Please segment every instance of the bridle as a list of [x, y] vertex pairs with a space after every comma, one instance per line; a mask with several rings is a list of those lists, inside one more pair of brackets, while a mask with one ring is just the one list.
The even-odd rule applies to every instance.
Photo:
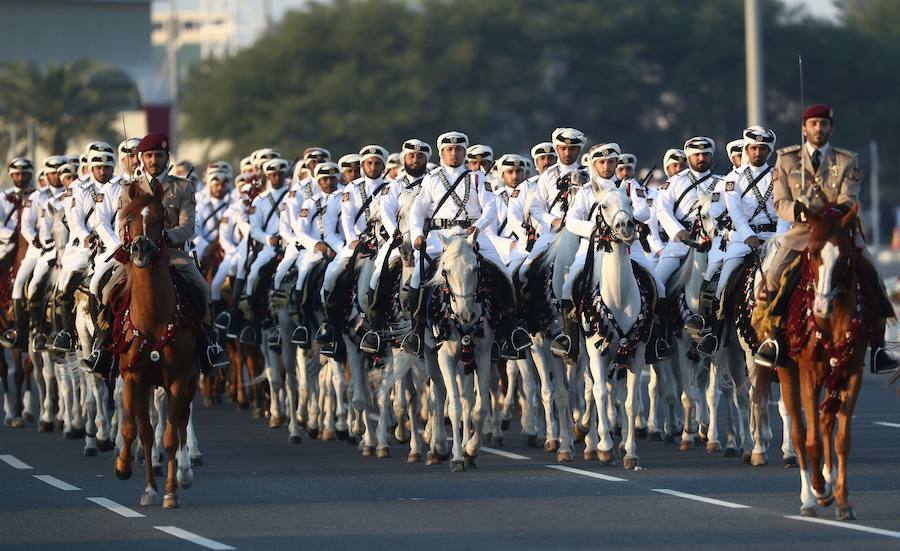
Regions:
[[159, 253], [165, 249], [167, 245], [167, 234], [164, 228], [156, 241], [152, 241], [147, 235], [147, 219], [150, 215], [150, 207], [144, 206], [140, 213], [142, 220], [142, 233], [135, 236], [131, 235], [130, 225], [134, 219], [134, 215], [131, 215], [125, 220], [123, 240], [121, 249], [127, 257], [124, 261], [133, 261], [134, 256], [139, 253], [146, 253], [149, 259], [149, 265], [155, 265], [158, 261], [161, 255]]
[[[458, 333], [463, 337], [469, 337], [479, 329], [481, 328], [485, 319], [485, 314], [483, 306], [484, 301], [484, 297], [480, 290], [479, 286], [476, 282], [475, 290], [469, 293], [458, 293], [454, 291], [447, 276], [447, 271], [442, 269], [442, 276], [444, 280], [444, 287], [443, 292], [446, 298], [448, 312], [448, 316], [452, 321]], [[453, 309], [454, 299], [464, 301], [474, 300], [476, 304], [480, 306], [480, 313], [469, 323], [463, 324]], [[476, 274], [480, 273], [480, 258], [476, 254], [477, 259], [475, 269]]]

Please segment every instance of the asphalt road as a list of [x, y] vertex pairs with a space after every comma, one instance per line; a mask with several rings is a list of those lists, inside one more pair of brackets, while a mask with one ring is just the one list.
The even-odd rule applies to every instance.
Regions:
[[[196, 409], [196, 427], [207, 465], [195, 469], [195, 485], [181, 492], [181, 510], [138, 506], [143, 484], [139, 471], [126, 483], [115, 479], [111, 452], [91, 458], [82, 457], [80, 442], [65, 441], [60, 434], [0, 427], [0, 548], [81, 549], [199, 549], [203, 548], [276, 549], [473, 549], [716, 548], [743, 549], [778, 548], [858, 550], [900, 548], [900, 398], [884, 386], [884, 378], [868, 378], [855, 416], [850, 473], [851, 500], [859, 521], [834, 523], [833, 508], [819, 510], [825, 525], [791, 518], [799, 513], [799, 470], [783, 470], [777, 450], [768, 466], [754, 468], [699, 448], [685, 452], [659, 442], [638, 441], [642, 470], [632, 471], [582, 461], [579, 447], [569, 470], [557, 470], [553, 455], [525, 446], [525, 438], [511, 429], [506, 435], [505, 455], [482, 453], [477, 470], [451, 474], [447, 466], [406, 465], [406, 448], [394, 443], [390, 459], [365, 458], [347, 443], [304, 440], [301, 445], [289, 445], [285, 429], [275, 430], [228, 405]], [[89, 499], [104, 498], [126, 508], [127, 518]]]

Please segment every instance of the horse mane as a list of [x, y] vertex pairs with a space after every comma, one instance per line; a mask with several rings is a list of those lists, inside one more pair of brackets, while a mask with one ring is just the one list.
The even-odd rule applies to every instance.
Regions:
[[443, 267], [449, 265], [458, 264], [463, 265], [464, 257], [467, 253], [474, 255], [474, 249], [463, 236], [451, 238], [440, 258], [437, 269], [434, 275], [427, 283], [428, 286], [438, 286], [444, 283]]
[[691, 277], [693, 270], [693, 262], [696, 249], [690, 248], [674, 278], [671, 285], [668, 285], [668, 282], [663, 282], [670, 289], [669, 293], [685, 288]]

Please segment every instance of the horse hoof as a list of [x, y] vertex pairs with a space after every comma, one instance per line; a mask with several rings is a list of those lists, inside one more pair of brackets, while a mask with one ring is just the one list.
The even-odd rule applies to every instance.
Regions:
[[589, 461], [596, 460], [597, 458], [597, 454], [596, 450], [590, 450], [586, 449], [583, 453], [583, 457], [584, 461]]
[[407, 464], [413, 464], [417, 463], [422, 462], [422, 454], [420, 453], [410, 453], [407, 458]]
[[213, 399], [210, 397], [203, 397], [202, 401], [202, 405], [207, 408], [213, 406]]
[[333, 431], [326, 429], [321, 432], [321, 439], [324, 441], [330, 441], [335, 440], [335, 435], [334, 431]]
[[349, 434], [349, 430], [336, 430], [336, 435], [338, 439], [344, 441], [349, 440], [350, 435]]
[[683, 439], [682, 439], [680, 443], [679, 444], [679, 451], [688, 451], [692, 449], [693, 449], [694, 445], [691, 441]]
[[264, 418], [265, 414], [263, 410], [260, 408], [254, 408], [251, 415], [253, 419], [260, 419]]
[[410, 436], [408, 432], [402, 427], [398, 426], [393, 432], [395, 440], [399, 443], [402, 444], [409, 442]]
[[298, 435], [290, 435], [289, 438], [289, 442], [292, 444], [301, 444], [302, 441], [300, 436]]
[[664, 444], [674, 444], [676, 440], [675, 436], [671, 434], [666, 433], [663, 440]]
[[553, 439], [545, 441], [544, 448], [545, 452], [551, 453], [557, 451], [559, 446], [559, 442]]
[[647, 437], [649, 442], [650, 441], [661, 442], [663, 439], [661, 433], [658, 431], [649, 431]]
[[706, 447], [707, 454], [708, 453], [717, 453], [722, 451], [722, 448], [719, 442], [707, 442]]
[[38, 427], [39, 432], [53, 432], [55, 427], [54, 423], [50, 422], [42, 421], [39, 424], [39, 429]]
[[61, 420], [57, 420], [56, 423], [56, 430], [63, 431], [65, 426], [63, 421]]
[[307, 428], [307, 433], [310, 438], [314, 440], [318, 438], [320, 430], [318, 429]]
[[173, 494], [165, 494], [163, 501], [163, 509], [170, 509], [179, 508], [180, 504], [177, 495]]
[[477, 469], [476, 457], [467, 455], [464, 455], [464, 465], [465, 469]]
[[768, 462], [767, 453], [758, 453], [754, 452], [751, 456], [751, 466], [765, 466]]
[[35, 418], [33, 414], [27, 412], [23, 414], [23, 416], [24, 420], [28, 423], [30, 423], [34, 422]]
[[528, 436], [527, 434], [526, 445], [529, 447], [539, 447], [537, 436], [529, 434]]
[[504, 443], [504, 440], [502, 436], [494, 436], [491, 440], [491, 446], [496, 447], [503, 447]]
[[283, 419], [279, 416], [272, 416], [270, 419], [269, 424], [269, 428], [271, 429], [275, 429], [280, 428], [283, 423]]
[[798, 460], [796, 456], [789, 456], [784, 458], [783, 463], [785, 469], [798, 468], [799, 466]]
[[85, 457], [94, 457], [98, 455], [98, 451], [97, 448], [84, 448], [83, 453]]
[[102, 452], [111, 451], [114, 447], [114, 443], [109, 440], [97, 439], [97, 449]]
[[156, 492], [152, 490], [148, 490], [150, 491], [145, 491], [140, 500], [140, 505], [145, 507], [150, 506], [155, 504], [158, 498], [158, 496]]
[[152, 467], [152, 472], [154, 476], [163, 476], [164, 474], [164, 470], [162, 465], [157, 465]]
[[611, 466], [615, 463], [612, 451], [611, 450], [607, 451], [597, 451], [597, 458], [599, 462], [602, 466]]
[[646, 428], [635, 428], [635, 437], [639, 439], [646, 439], [648, 436], [648, 429]]
[[77, 429], [73, 429], [72, 433], [73, 432], [76, 438], [76, 439], [80, 439], [85, 438], [86, 434], [86, 429], [84, 428], [79, 428]]
[[623, 460], [623, 465], [626, 470], [633, 470], [637, 467], [639, 463], [639, 459], [636, 457], [625, 457]]
[[364, 445], [361, 452], [363, 457], [372, 457], [375, 451], [374, 446], [372, 446]]
[[737, 457], [737, 450], [733, 447], [726, 447], [723, 452], [723, 457]]
[[121, 469], [117, 466], [115, 470], [116, 477], [120, 480], [127, 480], [131, 478], [132, 474], [132, 470], [130, 464], [127, 468]]
[[831, 505], [835, 501], [835, 497], [833, 493], [831, 495], [821, 498], [816, 497], [816, 504], [822, 507], [827, 507]]
[[197, 455], [199, 456], [190, 457], [191, 466], [193, 467], [197, 467], [204, 466], [205, 462], [203, 456], [201, 455]]
[[466, 467], [463, 461], [454, 460], [450, 462], [450, 472], [461, 472], [465, 471]]
[[557, 454], [557, 463], [567, 463], [572, 462], [572, 454], [570, 451], [560, 450]]
[[505, 420], [501, 420], [501, 429], [504, 431], [508, 430], [512, 421], [509, 419], [503, 419]]
[[856, 520], [855, 512], [851, 506], [844, 507], [836, 507], [835, 518], [839, 521], [843, 521]]
[[694, 446], [697, 447], [703, 447], [707, 444], [708, 440], [706, 438], [702, 438], [698, 435], [696, 435], [694, 441]]
[[425, 465], [428, 466], [436, 465], [440, 463], [440, 461], [439, 461], [434, 453], [429, 451], [426, 455]]
[[380, 459], [384, 459], [392, 457], [391, 456], [390, 448], [388, 447], [384, 447], [382, 448], [378, 448], [376, 451], [376, 458]]
[[804, 517], [810, 517], [808, 518], [816, 517], [818, 516], [816, 512], [815, 507], [801, 507], [800, 514]]
[[437, 452], [436, 455], [437, 459], [442, 462], [447, 461], [453, 456], [450, 452], [443, 453]]
[[23, 417], [15, 417], [10, 421], [9, 426], [12, 428], [25, 428], [26, 425], [25, 420]]
[[574, 438], [576, 442], [584, 442], [584, 439], [588, 433], [588, 430], [583, 428], [576, 422], [573, 427], [573, 432]]
[[192, 471], [188, 469], [183, 469], [179, 468], [176, 476], [179, 487], [183, 489], [189, 489], [192, 485], [194, 480]]
[[742, 450], [741, 455], [742, 462], [748, 465], [752, 464], [751, 463], [751, 454], [748, 452], [743, 452]]

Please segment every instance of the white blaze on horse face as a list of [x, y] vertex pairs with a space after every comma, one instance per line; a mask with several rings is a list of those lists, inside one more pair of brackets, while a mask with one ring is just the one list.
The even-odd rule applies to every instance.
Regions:
[[833, 283], [833, 274], [840, 252], [837, 246], [828, 241], [823, 247], [820, 254], [822, 263], [818, 269], [818, 276], [816, 284], [816, 291], [813, 306], [813, 312], [816, 316], [823, 317], [829, 316], [832, 308], [831, 303]]
[[[608, 225], [612, 228], [617, 237], [629, 243], [634, 236], [633, 211], [630, 199], [622, 188], [612, 188], [601, 196], [601, 212]], [[607, 218], [612, 215], [611, 221]]]
[[150, 214], [150, 210], [148, 206], [144, 206], [141, 211], [143, 231], [143, 235], [147, 236], [147, 220]]

